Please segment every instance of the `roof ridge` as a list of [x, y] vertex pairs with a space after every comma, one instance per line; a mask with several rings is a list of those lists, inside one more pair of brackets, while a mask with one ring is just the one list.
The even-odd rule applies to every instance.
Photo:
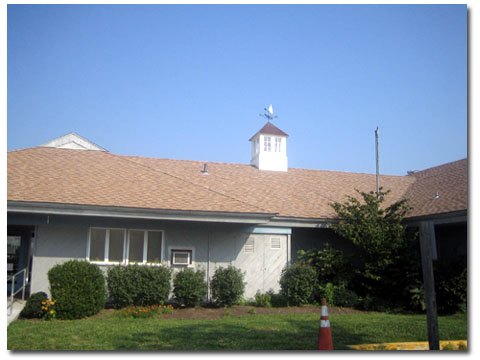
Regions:
[[422, 173], [444, 167], [451, 165], [455, 163], [458, 163], [466, 160], [468, 163], [468, 157], [466, 157], [464, 158], [448, 162], [443, 164], [437, 165], [432, 167], [417, 171], [412, 174], [414, 176], [417, 174]]
[[[211, 164], [227, 165], [247, 167], [252, 167], [253, 165], [249, 164], [226, 162], [218, 161], [200, 160], [178, 159], [147, 156], [133, 155], [127, 155], [113, 154], [115, 155], [125, 157], [147, 159], [158, 160], [173, 161], [204, 164], [206, 163]], [[372, 176], [376, 175], [373, 173], [362, 172], [348, 171], [337, 170], [321, 169], [314, 169], [295, 167], [289, 167], [288, 170], [298, 171], [317, 172], [324, 172], [346, 174], [367, 175]], [[381, 178], [383, 176], [403, 178], [409, 175], [380, 174]], [[271, 170], [265, 170], [271, 172]]]
[[212, 189], [206, 186], [202, 185], [180, 176], [171, 174], [163, 170], [156, 169], [142, 163], [137, 162], [130, 159], [126, 158], [126, 156], [118, 155], [108, 152], [107, 153], [112, 156], [117, 157], [123, 160], [137, 165], [148, 169], [151, 171], [158, 172], [171, 177], [191, 184], [197, 187], [200, 187], [208, 191], [212, 192], [216, 194], [230, 199], [257, 209], [261, 210], [262, 213], [270, 213], [269, 211], [258, 206], [241, 200], [223, 193], [217, 190]]

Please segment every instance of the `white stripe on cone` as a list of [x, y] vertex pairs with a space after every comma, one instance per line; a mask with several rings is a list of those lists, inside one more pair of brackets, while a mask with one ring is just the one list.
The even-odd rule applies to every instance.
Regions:
[[329, 320], [321, 320], [320, 323], [320, 327], [327, 328], [331, 327], [330, 326], [330, 324]]

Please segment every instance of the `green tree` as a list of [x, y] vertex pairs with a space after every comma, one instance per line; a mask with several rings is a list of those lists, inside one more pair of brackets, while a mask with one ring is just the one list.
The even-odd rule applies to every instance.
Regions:
[[406, 227], [402, 222], [409, 208], [405, 199], [397, 201], [388, 206], [384, 205], [386, 197], [390, 191], [376, 193], [372, 192], [366, 193], [357, 190], [360, 200], [350, 195], [344, 203], [335, 202], [331, 205], [339, 217], [339, 222], [331, 226], [336, 233], [355, 244], [358, 251], [357, 255], [362, 265], [356, 270], [357, 280], [357, 293], [370, 298], [381, 298], [385, 300], [390, 300], [396, 296], [397, 291], [403, 292], [403, 288], [395, 290], [391, 275], [398, 272], [402, 254], [405, 255], [405, 247], [408, 245]]
[[346, 258], [341, 250], [336, 249], [327, 242], [321, 249], [299, 250], [297, 253], [298, 262], [304, 262], [314, 267], [317, 272], [318, 278], [318, 283], [324, 287], [328, 282], [337, 285], [338, 285], [349, 281], [351, 277], [352, 267], [350, 260]]

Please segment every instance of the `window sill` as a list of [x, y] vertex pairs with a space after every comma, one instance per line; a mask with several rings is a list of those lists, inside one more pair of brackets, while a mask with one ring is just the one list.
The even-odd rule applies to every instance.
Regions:
[[124, 262], [107, 262], [86, 260], [90, 263], [102, 266], [123, 266], [132, 265], [151, 266], [161, 266], [166, 265], [163, 263], [152, 263], [128, 262], [130, 263]]

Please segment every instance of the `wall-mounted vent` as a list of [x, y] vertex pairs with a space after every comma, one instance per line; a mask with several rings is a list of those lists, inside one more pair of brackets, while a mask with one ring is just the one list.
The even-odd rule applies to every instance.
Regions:
[[277, 237], [272, 237], [271, 240], [271, 249], [281, 249], [281, 239]]
[[244, 245], [243, 252], [246, 253], [254, 253], [255, 243], [255, 242], [253, 237], [249, 237], [251, 238], [248, 238]]

